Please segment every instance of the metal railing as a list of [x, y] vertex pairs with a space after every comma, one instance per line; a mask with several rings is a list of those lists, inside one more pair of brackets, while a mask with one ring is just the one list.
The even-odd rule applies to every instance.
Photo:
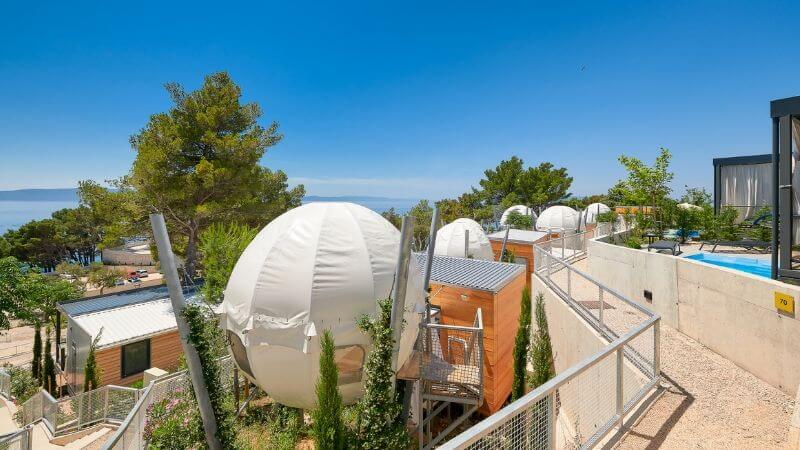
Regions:
[[53, 398], [47, 391], [41, 390], [28, 399], [21, 407], [21, 421], [24, 426], [41, 420], [51, 433], [56, 436], [79, 430], [98, 423], [120, 424], [135, 404], [139, 396], [139, 389], [117, 386], [104, 386], [97, 389], [82, 393], [78, 395], [59, 399]]
[[0, 435], [0, 450], [32, 450], [32, 426], [27, 426], [19, 430], [6, 434]]
[[598, 223], [595, 228], [576, 233], [564, 232], [558, 232], [556, 237], [552, 237], [546, 241], [534, 244], [534, 248], [539, 247], [552, 254], [567, 260], [574, 260], [586, 254], [586, 244], [587, 240], [610, 235], [614, 230], [614, 226], [610, 223]]
[[[603, 441], [612, 430], [623, 431], [623, 419], [658, 384], [660, 367], [660, 316], [595, 280], [547, 249], [570, 248], [566, 242], [562, 248], [554, 239], [546, 246], [535, 246], [535, 275], [609, 342], [602, 350], [565, 370], [549, 381], [444, 444], [443, 449], [496, 449], [591, 448]], [[579, 252], [585, 251], [585, 234], [582, 251], [577, 245], [572, 247]]]
[[[112, 437], [103, 445], [102, 450], [117, 450], [140, 449], [146, 448], [145, 433], [145, 426], [147, 422], [147, 414], [150, 406], [173, 396], [179, 392], [191, 389], [191, 382], [188, 372], [184, 370], [166, 376], [153, 381], [141, 391], [139, 399], [124, 419]], [[231, 356], [225, 356], [219, 359], [220, 369], [220, 383], [227, 387], [233, 387], [233, 376], [235, 364]]]
[[0, 395], [11, 401], [11, 394], [10, 390], [11, 384], [11, 378], [9, 373], [4, 369], [0, 367]]

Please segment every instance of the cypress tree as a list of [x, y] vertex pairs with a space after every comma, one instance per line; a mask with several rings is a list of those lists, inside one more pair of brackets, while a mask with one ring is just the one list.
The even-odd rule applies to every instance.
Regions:
[[42, 376], [41, 372], [42, 364], [42, 346], [41, 327], [38, 321], [35, 326], [35, 332], [32, 352], [33, 354], [31, 366], [32, 377], [41, 385], [42, 383]]
[[100, 370], [97, 365], [95, 353], [97, 344], [102, 333], [102, 328], [101, 330], [91, 344], [84, 368], [84, 393], [99, 387], [100, 381]]
[[526, 369], [531, 338], [531, 299], [530, 288], [526, 286], [523, 290], [521, 298], [520, 312], [518, 326], [513, 353], [514, 374], [511, 397], [512, 401], [520, 398], [525, 394], [526, 380]]
[[549, 334], [543, 294], [539, 293], [536, 297], [535, 317], [537, 328], [533, 336], [533, 340], [531, 346], [531, 363], [533, 371], [530, 379], [530, 383], [534, 389], [543, 384], [552, 378], [555, 374], [553, 363], [553, 356], [551, 342]]
[[391, 299], [379, 300], [379, 313], [377, 318], [361, 317], [358, 322], [359, 328], [371, 337], [374, 349], [369, 353], [365, 365], [365, 393], [359, 404], [359, 413], [357, 419], [357, 431], [359, 444], [362, 449], [379, 450], [406, 450], [410, 444], [410, 439], [400, 418], [402, 410], [401, 402], [393, 392], [392, 386], [393, 374], [391, 366], [393, 343], [392, 330], [390, 326], [391, 306]]
[[338, 369], [335, 363], [335, 345], [334, 340], [329, 330], [325, 330], [320, 341], [321, 350], [320, 359], [320, 377], [316, 385], [317, 409], [312, 412], [313, 424], [313, 429], [316, 441], [316, 448], [320, 450], [340, 450], [345, 448], [344, 441], [344, 427], [342, 417], [343, 401], [338, 389]]
[[42, 378], [44, 387], [51, 395], [55, 395], [57, 386], [56, 385], [55, 363], [51, 351], [50, 327], [48, 326], [46, 330], [46, 338], [44, 350], [44, 358]]

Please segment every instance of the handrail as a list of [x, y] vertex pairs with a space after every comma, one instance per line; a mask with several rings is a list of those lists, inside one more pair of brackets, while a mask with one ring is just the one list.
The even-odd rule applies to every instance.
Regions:
[[123, 436], [125, 431], [130, 427], [132, 420], [137, 416], [132, 412], [137, 412], [141, 410], [145, 401], [147, 401], [152, 390], [156, 382], [161, 379], [156, 380], [153, 380], [142, 390], [139, 398], [129, 414], [126, 417], [108, 441], [103, 445], [102, 449], [104, 450], [113, 448]]

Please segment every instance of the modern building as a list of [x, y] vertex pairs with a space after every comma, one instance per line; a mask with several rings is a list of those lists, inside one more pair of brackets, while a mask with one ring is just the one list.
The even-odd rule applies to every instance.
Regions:
[[[166, 370], [173, 370], [177, 368], [182, 351], [176, 323], [168, 292], [164, 285], [83, 299], [71, 302], [58, 304], [57, 311], [66, 317], [66, 347], [62, 350], [57, 349], [68, 384], [74, 392], [82, 392], [84, 380], [84, 368], [91, 344], [96, 340], [95, 356], [101, 372], [101, 385], [128, 385], [142, 378], [144, 371], [154, 366]], [[186, 302], [199, 301], [199, 295], [187, 293]]]
[[505, 249], [513, 255], [515, 263], [524, 265], [526, 268], [526, 282], [530, 285], [530, 278], [534, 268], [533, 245], [536, 243], [540, 243], [548, 240], [550, 235], [546, 232], [529, 230], [509, 229], [507, 239], [506, 238], [506, 231], [499, 231], [488, 235], [496, 260], [500, 259], [505, 240]]

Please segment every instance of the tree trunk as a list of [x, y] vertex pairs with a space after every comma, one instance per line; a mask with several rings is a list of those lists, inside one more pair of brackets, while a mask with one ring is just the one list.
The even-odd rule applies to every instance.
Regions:
[[188, 240], [187, 244], [184, 267], [187, 278], [194, 279], [196, 271], [197, 247], [197, 236], [198, 232], [196, 224], [192, 223], [188, 236]]

